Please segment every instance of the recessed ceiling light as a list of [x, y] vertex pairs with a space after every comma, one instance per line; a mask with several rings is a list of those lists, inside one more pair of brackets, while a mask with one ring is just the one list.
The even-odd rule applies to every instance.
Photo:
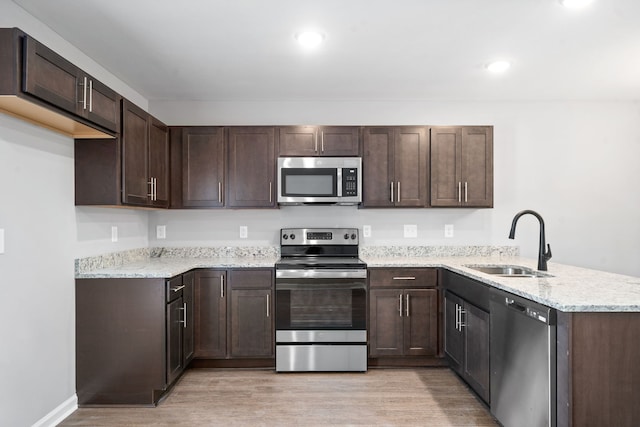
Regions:
[[510, 68], [510, 62], [503, 60], [499, 60], [488, 63], [486, 66], [486, 69], [491, 72], [496, 73], [500, 73], [504, 72]]
[[594, 1], [592, 0], [559, 0], [562, 5], [568, 8], [575, 9], [586, 7], [588, 5]]
[[296, 34], [295, 38], [301, 45], [305, 47], [312, 48], [317, 46], [321, 44], [324, 39], [324, 35], [316, 31], [305, 31]]

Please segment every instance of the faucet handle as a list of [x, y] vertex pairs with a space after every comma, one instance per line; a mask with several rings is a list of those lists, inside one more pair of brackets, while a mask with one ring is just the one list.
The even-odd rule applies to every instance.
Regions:
[[551, 259], [552, 258], [552, 254], [551, 249], [549, 244], [547, 244], [547, 250], [544, 254], [544, 258], [547, 260]]

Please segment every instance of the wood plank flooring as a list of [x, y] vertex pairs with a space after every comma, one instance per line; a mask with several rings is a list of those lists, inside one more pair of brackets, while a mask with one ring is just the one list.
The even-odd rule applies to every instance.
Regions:
[[64, 420], [59, 426], [314, 426], [401, 426], [498, 426], [489, 413], [458, 377], [447, 368], [412, 368], [408, 369], [371, 369], [366, 373], [275, 373], [270, 370], [239, 370], [192, 369], [186, 372], [169, 396], [157, 408], [81, 408]]

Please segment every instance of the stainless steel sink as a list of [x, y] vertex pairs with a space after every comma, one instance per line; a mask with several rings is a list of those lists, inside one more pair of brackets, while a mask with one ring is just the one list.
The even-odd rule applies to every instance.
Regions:
[[466, 267], [488, 274], [504, 277], [553, 277], [549, 274], [540, 272], [526, 267], [506, 265], [467, 265]]

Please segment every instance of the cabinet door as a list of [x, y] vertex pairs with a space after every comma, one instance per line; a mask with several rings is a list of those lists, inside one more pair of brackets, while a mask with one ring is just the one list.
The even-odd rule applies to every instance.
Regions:
[[359, 128], [348, 126], [327, 126], [325, 127], [320, 127], [318, 131], [318, 137], [320, 140], [318, 144], [319, 155], [324, 156], [359, 156]]
[[474, 390], [487, 402], [489, 402], [490, 376], [489, 335], [490, 325], [489, 314], [466, 301], [463, 310], [463, 316], [465, 343], [464, 372], [464, 376]]
[[446, 291], [444, 300], [445, 302], [445, 313], [444, 317], [445, 321], [444, 332], [444, 351], [450, 363], [451, 368], [462, 375], [462, 371], [464, 355], [464, 336], [460, 327], [460, 313], [463, 303], [462, 299]]
[[230, 357], [273, 357], [273, 344], [272, 309], [271, 305], [272, 299], [272, 291], [264, 289], [236, 289], [231, 285], [230, 330]]
[[493, 128], [489, 126], [487, 127], [466, 127], [462, 128], [461, 168], [464, 206], [472, 207], [493, 207]]
[[233, 127], [229, 129], [228, 150], [229, 155], [228, 168], [227, 206], [233, 208], [276, 207], [275, 198], [275, 180], [276, 168], [275, 145], [275, 127]]
[[195, 272], [190, 272], [182, 275], [182, 283], [185, 287], [183, 290], [183, 307], [185, 311], [183, 315], [185, 323], [183, 325], [183, 354], [182, 356], [184, 367], [186, 367], [193, 357], [194, 353], [194, 307], [194, 298], [195, 276]]
[[150, 204], [157, 207], [169, 207], [169, 159], [170, 157], [169, 148], [168, 127], [155, 118], [150, 117], [149, 143], [148, 149], [149, 163], [149, 177], [153, 179], [153, 196], [150, 201]]
[[148, 205], [149, 195], [151, 191], [151, 186], [149, 178], [148, 153], [149, 129], [149, 115], [144, 110], [123, 99], [122, 106], [122, 146], [123, 204]]
[[406, 289], [403, 296], [404, 300], [404, 354], [407, 355], [433, 356], [437, 354], [438, 331], [437, 328], [437, 289]]
[[187, 207], [222, 207], [224, 203], [224, 195], [225, 151], [224, 128], [220, 127], [195, 127], [182, 129], [182, 206]]
[[403, 353], [403, 319], [401, 312], [403, 305], [402, 299], [403, 297], [402, 290], [376, 289], [371, 289], [370, 294], [369, 357], [390, 356], [401, 356]]
[[78, 104], [82, 102], [83, 87], [80, 78], [81, 71], [74, 65], [53, 51], [27, 35], [24, 39], [24, 70], [23, 91], [52, 104], [70, 113], [77, 114], [80, 109]]
[[300, 156], [307, 157], [316, 156], [319, 152], [317, 129], [315, 126], [289, 126], [278, 128], [279, 142], [279, 156]]
[[393, 206], [391, 193], [394, 185], [393, 170], [393, 128], [387, 127], [381, 128], [364, 128], [363, 133], [363, 207], [389, 207]]
[[167, 321], [166, 330], [166, 335], [167, 345], [166, 350], [167, 354], [166, 358], [166, 381], [167, 385], [172, 383], [180, 374], [184, 370], [183, 359], [183, 298], [177, 298], [167, 305], [167, 310], [166, 317]]
[[459, 162], [461, 149], [462, 131], [460, 127], [435, 127], [431, 129], [431, 164], [430, 168], [431, 182], [431, 195], [430, 200], [431, 206], [443, 206], [451, 207], [460, 205], [462, 201], [462, 175]]
[[429, 155], [428, 149], [429, 145], [426, 128], [420, 127], [401, 127], [396, 129], [394, 140], [394, 167], [396, 206], [417, 207], [425, 207], [427, 198], [427, 171]]
[[97, 80], [87, 75], [88, 93], [88, 104], [85, 110], [87, 118], [93, 122], [116, 133], [119, 129], [120, 119], [120, 95], [109, 87]]
[[227, 296], [226, 281], [226, 270], [203, 270], [197, 272], [195, 278], [195, 346], [194, 357], [205, 358], [224, 358], [226, 354], [226, 318], [227, 314], [226, 307]]

